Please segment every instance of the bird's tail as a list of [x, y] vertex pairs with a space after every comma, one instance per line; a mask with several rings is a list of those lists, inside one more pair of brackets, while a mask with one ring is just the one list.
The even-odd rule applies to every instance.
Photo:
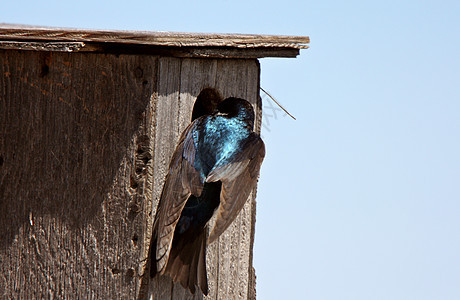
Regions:
[[[188, 289], [194, 294], [197, 285], [205, 296], [208, 292], [207, 274], [206, 271], [206, 229], [203, 228], [198, 235], [192, 237], [194, 239], [189, 239], [185, 236], [173, 241], [173, 245], [171, 249], [166, 267], [162, 273], [172, 278], [174, 282], [179, 282], [184, 288]], [[156, 267], [153, 262], [151, 275], [156, 276]]]

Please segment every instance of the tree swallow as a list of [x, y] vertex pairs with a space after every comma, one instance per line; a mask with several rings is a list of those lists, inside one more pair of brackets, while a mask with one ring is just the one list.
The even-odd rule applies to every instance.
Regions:
[[[254, 111], [251, 104], [243, 99], [231, 97], [219, 103], [216, 112], [196, 118], [183, 132], [171, 160], [155, 217], [150, 250], [151, 268], [151, 277], [163, 274], [170, 276], [174, 282], [179, 282], [194, 294], [197, 285], [206, 296], [208, 291], [206, 267], [206, 246], [216, 240], [227, 228], [240, 212], [257, 182], [261, 164], [265, 155], [265, 146], [259, 135], [254, 132]], [[208, 238], [206, 225], [215, 213], [216, 220]]]

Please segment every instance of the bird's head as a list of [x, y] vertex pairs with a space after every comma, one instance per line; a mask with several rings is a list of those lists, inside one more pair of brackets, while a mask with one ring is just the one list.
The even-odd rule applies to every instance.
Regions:
[[229, 97], [223, 101], [218, 104], [217, 109], [220, 113], [227, 115], [228, 117], [235, 118], [239, 119], [247, 123], [252, 129], [254, 125], [254, 110], [252, 105], [246, 100], [239, 98], [233, 97]]

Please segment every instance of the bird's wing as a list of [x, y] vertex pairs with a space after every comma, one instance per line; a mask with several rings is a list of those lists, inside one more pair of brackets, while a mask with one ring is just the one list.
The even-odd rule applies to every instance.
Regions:
[[263, 142], [258, 135], [252, 133], [244, 145], [244, 150], [234, 158], [233, 162], [224, 166], [213, 169], [207, 177], [206, 181], [216, 181], [220, 180], [222, 183], [222, 189], [220, 197], [220, 204], [217, 213], [216, 221], [208, 239], [209, 244], [216, 240], [227, 228], [236, 217], [243, 207], [251, 192], [256, 185], [261, 164], [265, 155], [265, 147]]
[[154, 222], [154, 232], [156, 236], [156, 252], [157, 272], [163, 273], [168, 259], [176, 225], [187, 200], [191, 194], [198, 196], [201, 194], [204, 183], [200, 176], [199, 172], [194, 168], [194, 162], [196, 149], [194, 143], [193, 136], [193, 132], [200, 120], [197, 120], [189, 125], [183, 133], [175, 150], [169, 167], [169, 171], [166, 177]]

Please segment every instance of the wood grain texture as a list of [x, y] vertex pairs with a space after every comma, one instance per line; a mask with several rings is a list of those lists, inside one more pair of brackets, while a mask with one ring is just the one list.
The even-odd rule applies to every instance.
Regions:
[[255, 295], [255, 283], [252, 268], [252, 246], [254, 234], [255, 200], [252, 196], [236, 220], [218, 241], [208, 246], [207, 253], [208, 276], [210, 291], [207, 298], [200, 294], [193, 295], [164, 276], [151, 281], [145, 273], [153, 220], [170, 159], [180, 134], [190, 122], [192, 109], [197, 96], [206, 87], [216, 88], [224, 97], [232, 96], [246, 98], [256, 107], [256, 128], [260, 129], [261, 102], [258, 95], [259, 79], [259, 65], [257, 60], [239, 59], [203, 59], [137, 55], [0, 50], [0, 298], [77, 298], [122, 299], [145, 298], [148, 294], [151, 299], [248, 299]]
[[[153, 198], [154, 200], [152, 217], [154, 217], [166, 175], [168, 171], [169, 163], [180, 135], [178, 122], [179, 112], [179, 103], [180, 67], [181, 63], [180, 59], [167, 57], [159, 59], [159, 67], [157, 75], [158, 94], [158, 98], [156, 102], [155, 122], [154, 126], [155, 130], [155, 140], [154, 167], [153, 190]], [[173, 283], [167, 276], [157, 276], [149, 287], [149, 299], [171, 299], [171, 295]]]
[[81, 42], [34, 42], [28, 41], [24, 42], [14, 41], [0, 41], [0, 49], [26, 50], [44, 51], [67, 52], [74, 52], [82, 50], [85, 46], [85, 43]]
[[[202, 89], [209, 87], [214, 88], [220, 92], [224, 98], [232, 96], [248, 99], [256, 109], [258, 126], [256, 130], [260, 128], [260, 116], [261, 106], [258, 92], [259, 82], [259, 65], [256, 60], [200, 59], [183, 59], [174, 61], [180, 62], [180, 81], [173, 81], [177, 86], [173, 93], [166, 93], [170, 96], [161, 99], [157, 105], [164, 105], [161, 101], [169, 103], [169, 107], [179, 107], [179, 116], [171, 110], [169, 119], [177, 119], [177, 124], [170, 124], [173, 133], [178, 130], [175, 136], [176, 139], [190, 122], [194, 102]], [[208, 296], [204, 297], [199, 293], [194, 296], [177, 284], [171, 284], [171, 295], [166, 291], [162, 291], [161, 299], [247, 299], [250, 291], [254, 290], [255, 281], [251, 279], [252, 266], [253, 220], [254, 197], [251, 197], [241, 213], [230, 227], [218, 241], [208, 246], [207, 253], [207, 260], [209, 292]], [[160, 285], [156, 279], [151, 283], [151, 299], [156, 299], [160, 296], [156, 294]], [[170, 84], [171, 80], [160, 83], [160, 90]], [[170, 285], [163, 277], [162, 286]], [[157, 187], [160, 193], [162, 184]], [[166, 165], [155, 168], [164, 169]], [[179, 90], [179, 97], [174, 93]], [[164, 164], [165, 160], [158, 163]]]
[[[215, 85], [216, 68], [216, 64], [215, 60], [211, 60], [181, 59], [181, 60], [179, 96], [179, 106], [178, 130], [179, 136], [191, 122], [191, 117], [193, 108], [196, 98], [203, 88]], [[194, 295], [192, 295], [179, 284], [175, 284], [172, 293], [172, 299], [194, 299], [196, 300], [203, 299], [203, 295], [199, 292]], [[208, 274], [208, 285], [212, 284]]]
[[268, 57], [296, 57], [299, 53], [299, 49], [286, 47], [245, 48], [235, 48], [211, 46], [202, 46], [198, 47], [186, 46], [174, 46], [133, 44], [93, 42], [54, 42], [44, 41], [40, 42], [34, 41], [28, 41], [0, 40], [0, 49], [27, 50], [61, 52], [91, 52], [116, 54], [153, 55], [189, 58], [191, 57], [206, 58], [247, 58], [245, 59]]
[[198, 47], [206, 46], [225, 47], [247, 48], [270, 47], [277, 47], [301, 49], [308, 48], [309, 37], [301, 36], [266, 35], [244, 34], [226, 34], [204, 33], [159, 32], [133, 31], [93, 30], [82, 29], [62, 28], [40, 27], [0, 24], [0, 39], [41, 40], [46, 40], [94, 42], [110, 42], [136, 44], [144, 44], [161, 46]]
[[215, 58], [241, 58], [248, 59], [270, 57], [278, 57], [293, 58], [299, 55], [300, 49], [285, 47], [276, 47], [254, 48], [238, 48], [216, 47], [202, 47], [198, 48], [194, 47], [182, 47], [180, 48], [170, 48], [169, 53], [174, 56], [179, 57]]
[[301, 49], [307, 49], [310, 41], [308, 36], [299, 36], [259, 35], [251, 34], [228, 34], [164, 32], [96, 30], [44, 27], [4, 24], [0, 24], [0, 49], [37, 50], [41, 51], [90, 52], [120, 54], [142, 54], [178, 57], [223, 58], [244, 58], [249, 59], [267, 57], [296, 57]]
[[[217, 59], [202, 59], [198, 60], [194, 59], [184, 59], [183, 62], [181, 74], [182, 78], [181, 83], [181, 101], [183, 100], [187, 103], [193, 104], [189, 109], [193, 109], [193, 105], [199, 93], [204, 89], [210, 87], [215, 88], [217, 75]], [[218, 272], [217, 263], [217, 254], [215, 245], [207, 246], [207, 259], [206, 259], [208, 279], [208, 286], [209, 290], [208, 299], [214, 299], [217, 294], [217, 270]], [[191, 120], [191, 110], [187, 114], [189, 123]]]
[[[251, 214], [253, 198], [250, 198], [237, 218], [233, 223], [219, 239], [218, 261], [219, 276], [218, 287], [218, 299], [247, 299], [248, 289], [253, 288], [248, 286], [249, 280], [248, 276], [237, 276], [243, 272], [248, 275], [249, 263], [252, 253], [252, 248], [249, 250], [251, 232], [251, 228], [242, 224], [242, 218], [250, 218]], [[245, 98], [253, 104], [257, 115], [261, 107], [258, 90], [259, 84], [259, 65], [257, 61], [248, 62], [240, 60], [222, 60], [218, 66], [217, 89], [225, 95], [230, 95], [237, 97]], [[226, 82], [233, 82], [238, 84], [226, 84]], [[256, 119], [256, 124], [260, 123], [260, 119]]]
[[132, 56], [113, 56], [86, 54], [48, 53], [31, 51], [0, 51], [0, 103], [1, 127], [0, 152], [2, 163], [0, 173], [0, 273], [0, 289], [6, 298], [134, 298], [139, 256], [139, 241], [143, 240], [144, 225], [143, 205], [146, 201], [144, 193], [146, 167], [150, 162], [149, 136], [145, 126], [154, 84], [156, 59], [150, 57]]

